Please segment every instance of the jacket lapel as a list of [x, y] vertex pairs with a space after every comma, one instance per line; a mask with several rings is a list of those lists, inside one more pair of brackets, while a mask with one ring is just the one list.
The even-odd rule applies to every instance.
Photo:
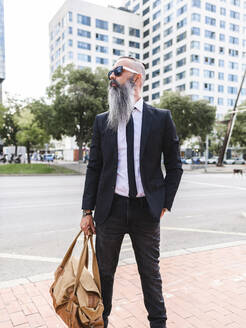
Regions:
[[142, 158], [144, 151], [145, 146], [148, 139], [148, 136], [151, 128], [153, 116], [153, 110], [144, 102], [143, 101], [143, 105], [142, 124], [141, 132], [140, 151], [140, 159]]

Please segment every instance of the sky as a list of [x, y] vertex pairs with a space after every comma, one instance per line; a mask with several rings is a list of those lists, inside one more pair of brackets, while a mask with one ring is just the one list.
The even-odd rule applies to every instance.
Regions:
[[[3, 84], [3, 101], [5, 102], [7, 98], [7, 93], [9, 96], [20, 97], [21, 99], [30, 98], [39, 98], [45, 96], [45, 90], [49, 83], [49, 35], [48, 28], [49, 22], [65, 1], [66, 0], [4, 0], [5, 43], [6, 75], [6, 79]], [[88, 0], [86, 1], [106, 6], [110, 4], [116, 6], [120, 6], [121, 0]]]

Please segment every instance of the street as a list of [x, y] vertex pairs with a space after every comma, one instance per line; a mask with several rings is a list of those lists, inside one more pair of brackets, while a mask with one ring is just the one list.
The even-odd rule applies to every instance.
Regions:
[[[85, 176], [25, 176], [1, 177], [0, 210], [0, 282], [28, 277], [53, 272], [79, 230], [79, 224], [81, 216], [81, 200]], [[162, 257], [167, 252], [180, 251], [188, 249], [246, 240], [246, 178], [229, 174], [212, 174], [184, 173], [183, 178], [171, 213], [165, 214], [161, 221], [161, 251]], [[134, 257], [129, 236], [125, 236], [120, 258], [120, 262], [128, 261], [129, 264]], [[78, 254], [83, 242], [81, 238], [75, 254]]]

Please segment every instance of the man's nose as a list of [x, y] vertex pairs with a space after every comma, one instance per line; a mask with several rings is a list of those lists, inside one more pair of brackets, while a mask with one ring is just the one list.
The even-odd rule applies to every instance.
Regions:
[[110, 80], [116, 80], [116, 77], [113, 71], [110, 76]]

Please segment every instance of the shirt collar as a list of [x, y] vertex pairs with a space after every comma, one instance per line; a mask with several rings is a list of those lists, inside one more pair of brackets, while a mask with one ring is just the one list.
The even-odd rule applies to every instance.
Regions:
[[143, 98], [141, 98], [135, 103], [134, 107], [139, 111], [142, 112], [143, 108]]

